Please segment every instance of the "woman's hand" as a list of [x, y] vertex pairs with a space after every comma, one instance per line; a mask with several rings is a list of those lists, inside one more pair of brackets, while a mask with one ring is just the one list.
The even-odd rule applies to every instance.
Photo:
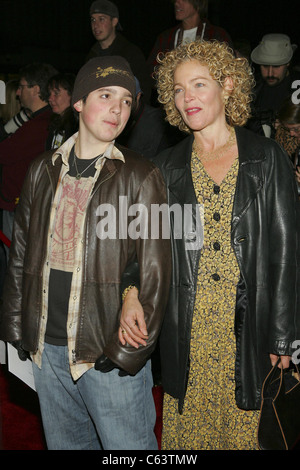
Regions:
[[298, 166], [296, 166], [295, 170], [295, 174], [296, 180], [299, 184], [300, 182], [300, 167]]
[[278, 359], [279, 359], [280, 357], [281, 361], [278, 366], [279, 368], [283, 367], [284, 369], [289, 367], [290, 364], [291, 356], [279, 356], [272, 354], [270, 354], [270, 358], [272, 366], [276, 365]]
[[138, 298], [138, 290], [135, 288], [131, 288], [128, 292], [123, 302], [120, 321], [120, 326], [119, 330], [118, 335], [120, 342], [124, 345], [127, 343], [136, 348], [139, 348], [140, 344], [146, 346], [146, 341], [148, 338], [148, 334], [144, 317], [144, 312], [141, 304]]

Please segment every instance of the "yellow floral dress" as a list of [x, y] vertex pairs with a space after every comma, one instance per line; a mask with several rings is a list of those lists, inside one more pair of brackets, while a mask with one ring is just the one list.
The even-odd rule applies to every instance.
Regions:
[[259, 412], [240, 410], [235, 404], [235, 382], [234, 378], [235, 356], [235, 345], [234, 324], [236, 293], [236, 286], [239, 279], [239, 268], [230, 242], [231, 216], [238, 169], [238, 157], [234, 162], [220, 186], [215, 184], [193, 151], [192, 158], [192, 176], [198, 202], [204, 206], [204, 242], [198, 270], [198, 284], [193, 319], [190, 344], [190, 370], [186, 396], [182, 416], [178, 412], [178, 401], [165, 393], [164, 398], [162, 445], [163, 450], [178, 450], [182, 449], [193, 450], [253, 450], [257, 448], [257, 431]]

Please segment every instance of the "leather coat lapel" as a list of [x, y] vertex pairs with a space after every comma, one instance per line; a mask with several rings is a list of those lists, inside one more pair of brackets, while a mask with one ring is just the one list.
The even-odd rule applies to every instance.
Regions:
[[170, 180], [168, 187], [170, 192], [173, 196], [178, 202], [178, 203], [182, 205], [187, 204], [194, 204], [197, 202], [191, 176], [190, 168], [187, 163], [184, 168], [178, 169], [170, 170], [169, 176]]
[[193, 138], [191, 135], [179, 144], [173, 154], [169, 164], [165, 169], [165, 177], [168, 188], [170, 192], [178, 203], [182, 205], [187, 204], [196, 204], [197, 202], [193, 185], [190, 166], [191, 153], [192, 149]]
[[[243, 128], [235, 127], [239, 156], [239, 171], [233, 207], [232, 220], [232, 229], [234, 229], [251, 204], [263, 187], [262, 163], [265, 159], [265, 155], [262, 144], [257, 139], [253, 139], [253, 133]], [[197, 203], [191, 175], [190, 162], [193, 140], [193, 136], [189, 136], [174, 148], [168, 161], [163, 167], [163, 171], [165, 179], [170, 195], [170, 203], [178, 202], [182, 205], [187, 204], [195, 204]]]
[[253, 201], [257, 197], [257, 193], [263, 188], [263, 177], [262, 173], [261, 162], [265, 159], [265, 155], [261, 146], [253, 146], [253, 142], [251, 139], [251, 132], [250, 134], [242, 128], [236, 128], [236, 133], [239, 155], [239, 165], [240, 165], [232, 213], [232, 229], [234, 229]]

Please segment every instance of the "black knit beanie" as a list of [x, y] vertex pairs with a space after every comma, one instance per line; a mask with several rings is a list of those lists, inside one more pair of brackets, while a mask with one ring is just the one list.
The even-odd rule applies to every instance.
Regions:
[[72, 107], [78, 101], [86, 96], [93, 91], [106, 86], [120, 86], [128, 90], [131, 94], [133, 99], [135, 99], [136, 91], [135, 78], [127, 61], [123, 57], [117, 56], [106, 56], [104, 57], [96, 57], [89, 60], [79, 71], [75, 80], [72, 97]]

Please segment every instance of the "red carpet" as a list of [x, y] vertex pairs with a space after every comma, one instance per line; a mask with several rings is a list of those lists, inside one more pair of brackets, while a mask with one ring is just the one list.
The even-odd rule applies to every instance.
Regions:
[[[0, 450], [46, 450], [44, 439], [38, 401], [37, 394], [31, 389], [7, 370], [6, 366], [0, 364], [0, 396], [1, 414], [0, 419], [1, 421]], [[155, 431], [160, 447], [161, 437], [162, 409], [162, 397], [163, 395], [161, 387], [155, 387], [153, 390], [157, 413], [157, 420]]]
[[36, 393], [12, 374], [8, 372], [6, 366], [0, 364], [0, 396], [1, 410], [2, 432], [2, 450], [41, 450], [45, 449], [41, 420], [40, 416], [38, 399]]

